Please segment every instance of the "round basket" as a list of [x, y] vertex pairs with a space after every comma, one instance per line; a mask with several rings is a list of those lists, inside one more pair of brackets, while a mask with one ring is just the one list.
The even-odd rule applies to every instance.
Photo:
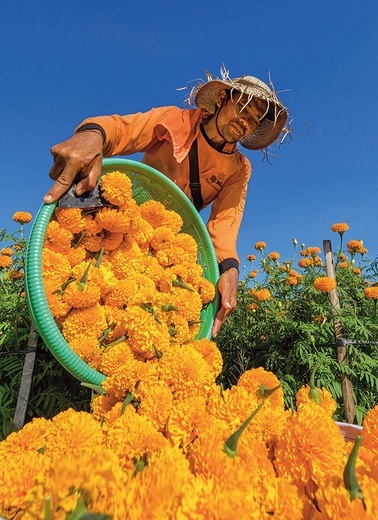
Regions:
[[[28, 307], [36, 329], [51, 352], [68, 371], [81, 381], [97, 385], [101, 384], [105, 376], [88, 365], [74, 352], [62, 335], [50, 311], [44, 290], [42, 275], [42, 251], [46, 230], [57, 203], [42, 205], [34, 221], [30, 234], [26, 256], [25, 277]], [[183, 226], [182, 231], [191, 235], [195, 240], [198, 246], [198, 262], [202, 267], [204, 276], [216, 286], [219, 276], [217, 260], [213, 246], [204, 223], [193, 205], [183, 192], [169, 179], [155, 169], [138, 162], [125, 159], [112, 158], [103, 160], [102, 174], [113, 171], [121, 171], [131, 179], [133, 188], [133, 196], [138, 204], [151, 199], [161, 202], [167, 209], [176, 211], [183, 219]], [[201, 313], [201, 326], [196, 339], [210, 338], [213, 322], [218, 309], [219, 301], [219, 293], [215, 298]]]

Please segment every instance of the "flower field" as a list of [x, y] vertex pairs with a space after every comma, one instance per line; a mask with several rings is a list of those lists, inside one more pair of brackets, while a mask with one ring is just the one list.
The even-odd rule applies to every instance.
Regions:
[[[31, 325], [23, 285], [25, 249], [24, 227], [33, 217], [22, 211], [12, 216], [21, 228], [12, 235], [2, 230], [3, 248], [0, 255], [2, 315], [0, 333], [0, 409], [3, 420], [0, 447], [0, 517], [7, 519], [188, 519], [353, 519], [378, 517], [378, 409], [376, 313], [378, 270], [360, 241], [349, 241], [344, 252], [343, 237], [349, 226], [342, 222], [331, 227], [341, 240], [338, 251], [334, 253], [334, 277], [324, 267], [319, 248], [301, 246], [298, 261], [296, 239], [292, 258], [281, 263], [278, 251], [267, 253], [265, 241], [255, 243], [256, 254], [249, 255], [251, 270], [239, 284], [239, 307], [214, 341], [200, 336], [201, 313], [215, 296], [215, 287], [203, 275], [194, 239], [181, 231], [181, 216], [152, 201], [138, 205], [132, 199], [129, 179], [114, 172], [102, 178], [103, 194], [112, 206], [95, 213], [76, 209], [56, 209], [46, 231], [42, 257], [42, 272], [47, 301], [62, 336], [85, 363], [105, 376], [101, 385], [79, 384], [40, 345], [26, 424], [18, 431], [12, 431], [12, 415], [22, 370], [22, 360]], [[355, 442], [347, 442], [335, 421], [346, 421], [343, 378], [346, 374], [354, 392], [355, 421], [364, 427]], [[347, 357], [342, 364], [335, 354], [342, 338]], [[337, 291], [338, 305], [331, 298]]]

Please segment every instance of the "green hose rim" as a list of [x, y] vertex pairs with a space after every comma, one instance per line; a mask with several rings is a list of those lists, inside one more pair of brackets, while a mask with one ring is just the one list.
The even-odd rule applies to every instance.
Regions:
[[[55, 209], [56, 203], [42, 205], [37, 214], [30, 233], [26, 255], [25, 272], [25, 283], [28, 308], [37, 331], [48, 348], [65, 369], [82, 382], [101, 385], [106, 376], [92, 368], [76, 354], [64, 338], [59, 329], [50, 311], [44, 290], [42, 275], [42, 250], [46, 230]], [[212, 242], [202, 219], [191, 202], [181, 190], [169, 179], [155, 169], [136, 161], [125, 159], [112, 158], [103, 160], [102, 172], [105, 173], [116, 170], [122, 171], [137, 182], [133, 189], [133, 193], [138, 203], [139, 183], [145, 182], [148, 188], [150, 183], [155, 183], [158, 188], [157, 193], [163, 190], [160, 202], [165, 203], [170, 202], [183, 219], [184, 223], [182, 231], [191, 234], [198, 244], [200, 258], [199, 262], [202, 266], [205, 277], [216, 286], [219, 276], [218, 264]], [[210, 340], [212, 327], [219, 305], [219, 296], [218, 291], [214, 300], [202, 311], [201, 316], [202, 323], [196, 339], [206, 338]]]

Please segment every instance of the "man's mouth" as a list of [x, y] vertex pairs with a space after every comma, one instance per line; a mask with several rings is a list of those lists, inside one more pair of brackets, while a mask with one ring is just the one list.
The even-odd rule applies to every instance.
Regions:
[[245, 132], [243, 127], [237, 123], [235, 122], [231, 122], [231, 125], [234, 132], [235, 133], [239, 136], [243, 136]]

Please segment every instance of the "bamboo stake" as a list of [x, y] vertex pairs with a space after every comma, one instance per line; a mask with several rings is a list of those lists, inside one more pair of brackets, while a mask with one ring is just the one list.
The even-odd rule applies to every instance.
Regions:
[[25, 356], [24, 364], [20, 387], [13, 421], [16, 432], [24, 426], [31, 388], [34, 370], [37, 348], [38, 335], [33, 323], [30, 325], [30, 334], [27, 346], [27, 352]]
[[[346, 343], [339, 341], [337, 348], [337, 355], [338, 361], [341, 367], [341, 384], [345, 414], [346, 419], [348, 423], [353, 423], [355, 419], [356, 413], [352, 384], [349, 375], [342, 370], [342, 365], [349, 365]], [[328, 277], [335, 279], [335, 273], [332, 254], [331, 240], [324, 240], [323, 245], [327, 274]], [[338, 311], [340, 308], [340, 304], [337, 289], [332, 289], [329, 294], [333, 309], [334, 316], [336, 316]], [[344, 333], [342, 325], [336, 317], [334, 323], [334, 327], [336, 339], [344, 339]]]

